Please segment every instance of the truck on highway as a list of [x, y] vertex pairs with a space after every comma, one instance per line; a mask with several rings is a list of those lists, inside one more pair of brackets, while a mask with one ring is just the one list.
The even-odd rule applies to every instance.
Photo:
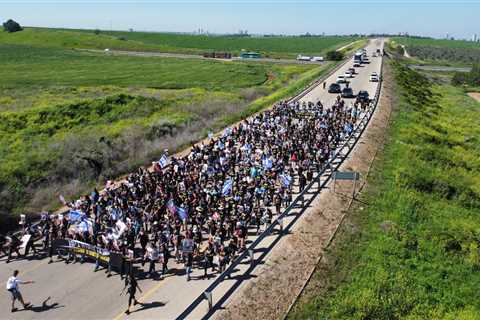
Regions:
[[363, 52], [359, 51], [357, 51], [354, 55], [354, 67], [360, 67], [360, 66], [363, 61]]
[[308, 56], [304, 56], [300, 54], [299, 54], [296, 59], [299, 61], [307, 61], [316, 62], [320, 62], [324, 61], [324, 58], [321, 56], [311, 56], [313, 57]]
[[312, 57], [308, 56], [304, 56], [300, 54], [300, 55], [297, 56], [297, 60], [300, 61], [311, 61]]

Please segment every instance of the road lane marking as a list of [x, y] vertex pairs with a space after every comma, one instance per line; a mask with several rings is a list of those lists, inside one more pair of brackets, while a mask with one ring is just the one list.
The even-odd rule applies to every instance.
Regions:
[[[147, 299], [153, 294], [162, 286], [171, 279], [175, 277], [175, 275], [172, 275], [160, 281], [158, 284], [151, 288], [141, 296], [138, 300], [141, 303], [145, 302], [145, 299]], [[122, 319], [125, 315], [125, 311], [123, 311], [117, 315], [113, 320], [117, 320]]]

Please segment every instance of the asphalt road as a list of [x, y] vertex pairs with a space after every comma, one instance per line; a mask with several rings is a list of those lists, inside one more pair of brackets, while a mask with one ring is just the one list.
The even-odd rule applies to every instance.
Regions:
[[[28, 260], [17, 260], [5, 265], [4, 258], [0, 260], [0, 277], [5, 282], [15, 269], [20, 270], [19, 278], [23, 280], [35, 280], [34, 284], [20, 285], [21, 291], [26, 301], [30, 301], [33, 305], [32, 310], [24, 310], [17, 304], [20, 310], [15, 313], [10, 314], [10, 293], [4, 289], [0, 291], [0, 319], [127, 319], [124, 314], [127, 304], [127, 297], [120, 294], [123, 288], [123, 282], [117, 274], [108, 279], [104, 271], [93, 272], [94, 267], [92, 263], [79, 263], [67, 265], [60, 260], [48, 265], [48, 259]], [[215, 278], [202, 280], [198, 278], [204, 270], [194, 269], [193, 280], [187, 282], [181, 265], [175, 265], [172, 260], [169, 264], [170, 274], [162, 280], [140, 279], [139, 284], [143, 292], [136, 294], [142, 304], [134, 307], [129, 319], [173, 319], [187, 307]], [[374, 71], [379, 73], [382, 58], [370, 56], [373, 51], [382, 46], [382, 41], [374, 40], [368, 45], [367, 50], [371, 63], [355, 69], [359, 72], [351, 79], [350, 86], [356, 94], [359, 90], [367, 90], [373, 96], [378, 84], [369, 82], [369, 75]], [[227, 293], [226, 297], [219, 305], [225, 305], [235, 297], [235, 293], [250, 277], [254, 277], [257, 269], [249, 270], [250, 263], [246, 262], [239, 266], [232, 280], [225, 280], [213, 294], [215, 303]], [[330, 94], [320, 85], [301, 99], [305, 101], [320, 101], [329, 106], [336, 97], [336, 94]], [[265, 261], [272, 246], [282, 238], [275, 234], [264, 239], [257, 248], [255, 258]], [[327, 85], [335, 81], [337, 75], [342, 74], [354, 64], [352, 60], [343, 66], [333, 75], [326, 80]], [[198, 319], [204, 316], [208, 305], [204, 303], [191, 313], [189, 318]], [[284, 221], [284, 225], [288, 225], [296, 217], [293, 215]], [[256, 237], [252, 236], [248, 238], [251, 242]]]

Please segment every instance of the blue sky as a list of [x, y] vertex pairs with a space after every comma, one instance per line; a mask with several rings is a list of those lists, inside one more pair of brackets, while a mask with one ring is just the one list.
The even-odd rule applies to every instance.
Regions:
[[23, 25], [34, 26], [125, 30], [130, 29], [148, 31], [168, 31], [191, 32], [200, 28], [213, 33], [229, 33], [247, 30], [252, 33], [299, 34], [308, 32], [313, 33], [339, 34], [383, 32], [392, 33], [405, 32], [443, 38], [447, 33], [458, 38], [470, 38], [475, 33], [480, 34], [480, 0], [451, 1], [415, 0], [398, 1], [378, 0], [296, 1], [254, 1], [250, 0], [238, 1], [233, 0], [227, 1], [170, 1], [148, 0], [139, 1], [113, 0], [94, 1], [90, 0], [53, 0], [49, 1], [31, 0], [22, 0], [10, 1], [0, 0], [0, 20], [15, 19]]

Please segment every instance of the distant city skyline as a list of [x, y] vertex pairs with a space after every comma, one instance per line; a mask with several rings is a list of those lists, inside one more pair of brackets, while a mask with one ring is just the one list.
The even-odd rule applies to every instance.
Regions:
[[472, 40], [473, 34], [480, 34], [480, 20], [477, 16], [480, 11], [480, 1], [415, 1], [411, 0], [399, 1], [362, 1], [358, 0], [336, 1], [217, 1], [163, 1], [145, 0], [141, 1], [111, 0], [96, 1], [90, 0], [56, 0], [50, 1], [30, 0], [4, 1], [0, 0], [0, 20], [14, 19], [25, 26], [114, 30], [124, 30], [170, 32], [193, 32], [201, 29], [215, 34], [237, 33], [241, 30], [245, 30], [252, 34], [284, 34], [288, 35], [309, 33], [314, 34], [362, 34], [383, 33], [394, 34], [403, 33], [440, 38], [451, 37]]

